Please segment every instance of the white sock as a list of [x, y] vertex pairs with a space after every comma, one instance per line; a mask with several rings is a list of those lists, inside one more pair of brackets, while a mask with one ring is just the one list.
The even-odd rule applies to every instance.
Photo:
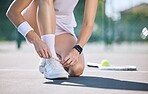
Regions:
[[53, 34], [45, 34], [47, 35], [42, 35], [41, 37], [43, 41], [47, 44], [50, 49], [51, 55], [52, 53], [52, 57], [58, 59], [57, 55], [55, 51], [55, 35]]

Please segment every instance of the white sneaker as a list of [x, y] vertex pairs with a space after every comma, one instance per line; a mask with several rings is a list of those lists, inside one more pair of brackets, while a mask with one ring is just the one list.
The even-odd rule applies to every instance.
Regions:
[[46, 61], [46, 59], [42, 58], [39, 63], [39, 69], [40, 73], [42, 73], [43, 74], [45, 69]]
[[44, 66], [44, 72], [43, 70], [44, 76], [45, 78], [49, 79], [64, 78], [68, 78], [69, 74], [67, 71], [66, 72], [59, 60], [52, 58], [49, 59], [45, 59], [45, 63], [42, 63], [42, 66]]

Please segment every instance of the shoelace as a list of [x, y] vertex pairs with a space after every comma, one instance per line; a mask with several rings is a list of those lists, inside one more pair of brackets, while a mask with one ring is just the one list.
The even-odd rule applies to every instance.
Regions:
[[[61, 63], [60, 65], [60, 60], [53, 58], [52, 57], [50, 61], [47, 61], [47, 59], [45, 60], [47, 65], [48, 63], [51, 67], [51, 70], [62, 70], [60, 71], [64, 70], [58, 67], [58, 66], [62, 67]], [[49, 64], [49, 62], [50, 62], [50, 63]]]

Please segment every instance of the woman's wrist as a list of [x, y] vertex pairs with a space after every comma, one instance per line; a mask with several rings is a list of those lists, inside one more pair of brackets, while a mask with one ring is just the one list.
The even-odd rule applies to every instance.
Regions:
[[83, 48], [79, 45], [75, 45], [73, 48], [79, 52], [79, 54], [81, 54], [83, 50]]
[[33, 29], [27, 21], [25, 21], [21, 23], [17, 28], [19, 33], [21, 33], [25, 38], [27, 34], [28, 33], [33, 30]]
[[40, 40], [41, 40], [39, 36], [32, 30], [28, 32], [26, 36], [27, 40], [32, 43], [34, 44], [35, 43]]

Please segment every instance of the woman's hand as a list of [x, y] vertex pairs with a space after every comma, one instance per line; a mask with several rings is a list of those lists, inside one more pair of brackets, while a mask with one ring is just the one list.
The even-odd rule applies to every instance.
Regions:
[[46, 44], [46, 43], [43, 42], [40, 38], [34, 31], [30, 31], [26, 36], [27, 40], [32, 43], [33, 43], [34, 46], [36, 51], [41, 58], [50, 58], [52, 56], [49, 48]]
[[38, 54], [41, 58], [50, 58], [51, 57], [51, 53], [49, 48], [41, 39], [37, 41], [35, 41], [33, 42], [35, 49]]
[[75, 49], [73, 48], [70, 52], [64, 59], [62, 62], [62, 64], [64, 67], [68, 67], [72, 66], [76, 64], [76, 61], [78, 61], [78, 57], [80, 56], [79, 52]]

